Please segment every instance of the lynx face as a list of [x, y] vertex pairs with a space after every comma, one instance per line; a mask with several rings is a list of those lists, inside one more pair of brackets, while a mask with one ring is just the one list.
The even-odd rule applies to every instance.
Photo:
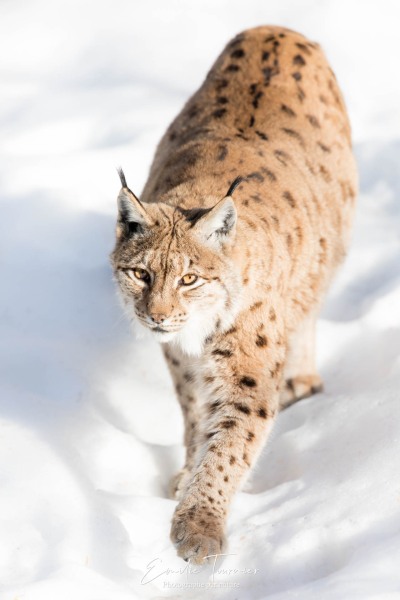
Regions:
[[138, 334], [149, 333], [159, 342], [173, 342], [188, 354], [200, 355], [206, 337], [216, 329], [224, 330], [230, 327], [238, 311], [240, 286], [239, 277], [227, 255], [235, 236], [236, 212], [233, 202], [228, 196], [209, 209], [185, 211], [161, 203], [146, 205], [140, 202], [128, 188], [123, 187], [118, 198], [119, 218], [117, 229], [117, 244], [112, 256], [114, 272], [125, 308]]

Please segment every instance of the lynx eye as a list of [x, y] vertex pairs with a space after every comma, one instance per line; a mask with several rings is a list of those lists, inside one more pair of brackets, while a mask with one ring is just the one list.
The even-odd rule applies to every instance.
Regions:
[[150, 279], [149, 273], [144, 269], [138, 268], [136, 268], [129, 271], [129, 273], [133, 275], [135, 279], [141, 280], [147, 283]]
[[188, 286], [191, 285], [197, 281], [198, 278], [199, 277], [193, 274], [185, 274], [181, 279], [179, 283], [182, 285]]

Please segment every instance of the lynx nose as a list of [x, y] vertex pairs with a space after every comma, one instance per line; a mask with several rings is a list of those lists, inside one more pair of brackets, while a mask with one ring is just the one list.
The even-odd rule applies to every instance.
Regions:
[[163, 323], [166, 320], [167, 316], [163, 314], [159, 313], [151, 313], [149, 316], [154, 323], [159, 324]]

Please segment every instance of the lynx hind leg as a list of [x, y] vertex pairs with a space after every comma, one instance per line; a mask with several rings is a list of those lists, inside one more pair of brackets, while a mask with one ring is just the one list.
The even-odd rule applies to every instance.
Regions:
[[316, 321], [317, 315], [314, 313], [305, 318], [296, 331], [291, 334], [289, 341], [288, 351], [281, 391], [280, 396], [280, 410], [287, 408], [296, 402], [319, 392], [323, 391], [323, 382], [316, 370], [315, 361], [315, 335]]

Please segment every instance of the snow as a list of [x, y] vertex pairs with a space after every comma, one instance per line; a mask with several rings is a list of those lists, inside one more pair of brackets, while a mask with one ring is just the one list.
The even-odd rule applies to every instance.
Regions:
[[[400, 598], [400, 402], [400, 172], [398, 166], [400, 139], [398, 58], [400, 51], [398, 2], [387, 0], [303, 0], [237, 1], [219, 0], [183, 1], [73, 0], [32, 0], [24, 5], [8, 0], [1, 3], [1, 24], [0, 255], [2, 278], [0, 312], [0, 598], [6, 600], [108, 600], [211, 597], [227, 599], [382, 600]], [[282, 414], [247, 486], [235, 499], [229, 519], [229, 554], [222, 562], [193, 573], [176, 555], [169, 540], [169, 523], [175, 504], [166, 494], [168, 480], [183, 461], [181, 416], [158, 346], [133, 339], [116, 298], [107, 257], [112, 248], [118, 179], [114, 166], [123, 165], [131, 188], [140, 194], [157, 141], [186, 98], [196, 89], [221, 48], [237, 31], [262, 23], [278, 23], [299, 30], [323, 44], [343, 87], [351, 117], [361, 177], [361, 190], [351, 252], [326, 302], [318, 331], [319, 361], [327, 392], [298, 404]]]

